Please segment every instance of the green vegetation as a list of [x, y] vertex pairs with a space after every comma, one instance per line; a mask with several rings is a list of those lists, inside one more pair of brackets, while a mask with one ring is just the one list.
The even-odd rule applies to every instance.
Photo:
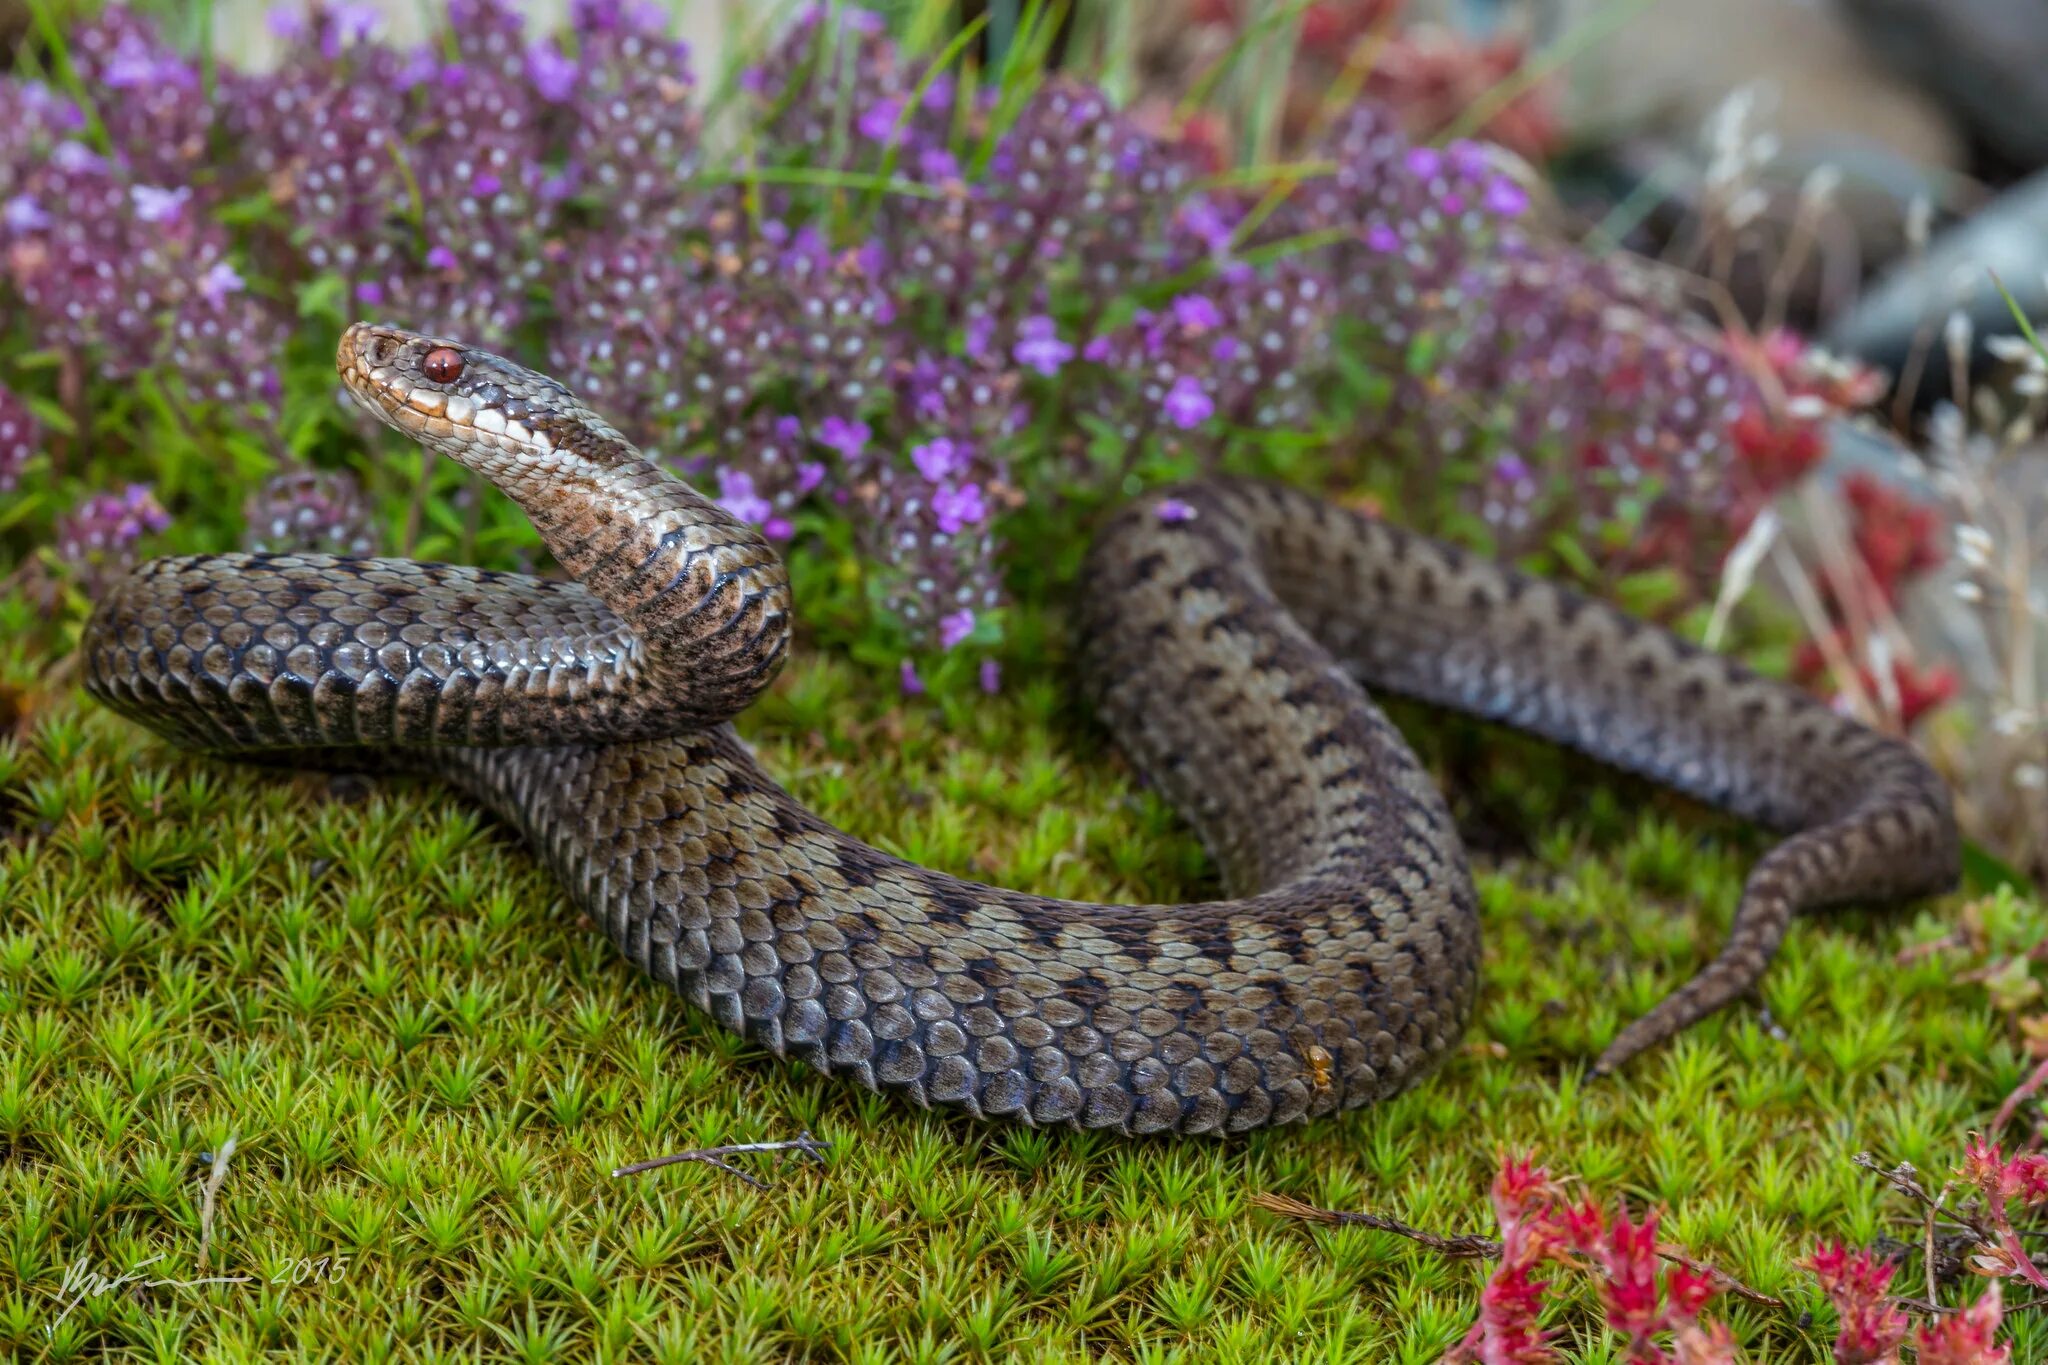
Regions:
[[[24, 1359], [630, 1359], [688, 1361], [789, 1358], [1433, 1361], [1473, 1318], [1482, 1271], [1366, 1229], [1302, 1229], [1249, 1207], [1258, 1191], [1391, 1214], [1440, 1232], [1490, 1231], [1484, 1193], [1501, 1150], [1531, 1148], [1599, 1196], [1667, 1205], [1666, 1237], [1814, 1317], [1717, 1300], [1753, 1360], [1822, 1355], [1833, 1318], [1798, 1262], [1820, 1238], [1913, 1237], [1903, 1203], [1849, 1161], [1861, 1149], [1938, 1174], [2029, 1067], [1999, 1006], [1943, 952], [1894, 963], [1901, 946], [1941, 936], [1959, 907], [1842, 915], [1797, 926], [1755, 1006], [1734, 1009], [1609, 1081], [1583, 1076], [1602, 1043], [1701, 963], [1723, 930], [1760, 837], [1531, 743], [1404, 708], [1399, 717], [1449, 786], [1481, 856], [1488, 950], [1483, 999], [1466, 1049], [1423, 1087], [1382, 1108], [1237, 1144], [1113, 1140], [936, 1118], [777, 1061], [723, 1033], [631, 970], [568, 906], [549, 874], [487, 819], [425, 784], [349, 787], [184, 758], [81, 700], [56, 695], [0, 758], [0, 1339]], [[742, 725], [795, 792], [839, 823], [910, 858], [1064, 896], [1177, 899], [1210, 890], [1200, 848], [1069, 715], [1056, 659], [992, 697], [904, 702], [872, 672], [810, 651]], [[789, 1138], [806, 1129], [833, 1146], [825, 1165], [738, 1157], [772, 1182], [764, 1191], [696, 1163], [613, 1180], [614, 1166], [699, 1145]], [[156, 1258], [147, 1277], [254, 1276], [254, 1282], [87, 1297], [56, 1323], [68, 1267], [114, 1276]], [[1585, 1282], [1561, 1285], [1554, 1312], [1573, 1360], [1615, 1360]], [[2048, 915], [2006, 891], [1979, 906], [1992, 953], [2040, 939]], [[198, 1260], [205, 1153], [237, 1139], [218, 1192], [208, 1265]], [[2011, 1319], [2015, 1360], [2048, 1351], [2041, 1317]], [[338, 1278], [288, 1284], [322, 1257], [349, 1258]]]

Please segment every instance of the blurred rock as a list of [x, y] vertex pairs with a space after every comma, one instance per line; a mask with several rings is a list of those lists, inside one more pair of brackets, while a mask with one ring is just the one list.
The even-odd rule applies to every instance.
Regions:
[[2030, 318], [2048, 309], [2048, 172], [2042, 172], [2011, 188], [1976, 215], [1936, 235], [1923, 252], [1898, 263], [1871, 286], [1854, 306], [1827, 328], [1822, 337], [1827, 347], [1900, 372], [1918, 349], [1936, 348], [1916, 393], [1930, 398], [1946, 392], [1948, 367], [1940, 333], [1950, 312], [1960, 311], [1970, 320], [1979, 358], [1984, 337], [2018, 330], [1992, 276], [1997, 275]]
[[1939, 98], [1983, 148], [2021, 174], [2048, 166], [2048, 19], [2048, 7], [2039, 0], [1835, 0], [1870, 49], [1890, 66]]
[[[1565, 118], [1580, 138], [1610, 140], [1620, 135], [1650, 133], [1675, 142], [1693, 142], [1710, 112], [1739, 87], [1761, 83], [1775, 92], [1776, 108], [1771, 124], [1795, 168], [1852, 158], [1871, 149], [1919, 168], [1956, 168], [1966, 153], [1962, 137], [1937, 101], [1875, 59], [1840, 15], [1813, 0], [1649, 0], [1649, 4], [1568, 64]], [[1601, 25], [1612, 0], [1559, 0], [1544, 40]]]

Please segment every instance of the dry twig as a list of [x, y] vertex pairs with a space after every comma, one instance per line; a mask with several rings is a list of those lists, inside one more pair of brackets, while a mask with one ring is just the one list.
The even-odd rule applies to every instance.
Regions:
[[[1260, 1193], [1251, 1196], [1252, 1204], [1284, 1217], [1336, 1226], [1361, 1226], [1398, 1235], [1454, 1258], [1493, 1259], [1502, 1254], [1501, 1242], [1475, 1234], [1443, 1237], [1383, 1215], [1322, 1209], [1284, 1195]], [[1783, 1300], [1754, 1289], [1717, 1268], [1697, 1260], [1669, 1245], [1658, 1245], [1657, 1256], [1713, 1281], [1729, 1293], [1758, 1304], [1788, 1311], [1790, 1306]]]
[[695, 1162], [708, 1165], [732, 1175], [757, 1188], [767, 1189], [766, 1182], [727, 1162], [723, 1158], [740, 1154], [797, 1151], [823, 1163], [823, 1154], [832, 1144], [817, 1141], [806, 1129], [793, 1140], [738, 1144], [686, 1151], [634, 1163], [614, 1169], [610, 1174], [615, 1178], [639, 1173], [678, 1163]]
[[227, 1164], [237, 1145], [237, 1138], [231, 1134], [213, 1155], [210, 1173], [203, 1190], [200, 1218], [200, 1241], [198, 1251], [198, 1263], [204, 1269], [208, 1263], [212, 1225], [215, 1216], [217, 1195], [226, 1175]]

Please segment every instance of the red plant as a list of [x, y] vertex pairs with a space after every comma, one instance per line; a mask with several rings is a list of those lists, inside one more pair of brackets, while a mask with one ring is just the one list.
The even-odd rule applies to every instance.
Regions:
[[1854, 545], [1871, 578], [1888, 603], [1894, 603], [1905, 580], [1940, 564], [1943, 557], [1939, 544], [1940, 518], [1933, 508], [1911, 502], [1892, 487], [1863, 471], [1852, 472], [1842, 480], [1843, 492], [1851, 510]]
[[1977, 1303], [1970, 1308], [1922, 1327], [1914, 1334], [1918, 1365], [2009, 1365], [2010, 1350], [1996, 1344], [1995, 1339], [2002, 1322], [2001, 1286], [1995, 1279]]
[[2008, 1205], [2017, 1199], [2023, 1207], [2048, 1202], [2048, 1156], [2036, 1153], [2021, 1154], [2005, 1162], [1999, 1145], [1973, 1138], [1958, 1175], [1976, 1187], [1983, 1199], [1990, 1228], [1997, 1240], [1995, 1247], [1982, 1248], [1972, 1262], [1979, 1272], [1993, 1277], [2020, 1276], [2042, 1291], [2048, 1291], [2048, 1279], [2030, 1258], [2009, 1220]]
[[[1453, 125], [1472, 106], [1495, 87], [1517, 76], [1527, 56], [1527, 42], [1516, 36], [1499, 36], [1480, 42], [1440, 26], [1418, 26], [1395, 35], [1378, 54], [1363, 88], [1368, 96], [1383, 100], [1401, 113], [1404, 126], [1416, 137], [1433, 137]], [[1559, 121], [1548, 93], [1539, 85], [1515, 96], [1487, 118], [1478, 135], [1532, 161], [1541, 161], [1557, 151], [1562, 140]]]
[[[1724, 1325], [1700, 1325], [1697, 1314], [1719, 1290], [1707, 1276], [1680, 1264], [1668, 1268], [1659, 1283], [1660, 1255], [1656, 1240], [1657, 1212], [1651, 1211], [1637, 1224], [1623, 1207], [1611, 1215], [1590, 1199], [1563, 1206], [1547, 1170], [1524, 1158], [1504, 1158], [1493, 1185], [1493, 1203], [1502, 1234], [1502, 1257], [1482, 1294], [1480, 1318], [1445, 1358], [1446, 1365], [1536, 1365], [1557, 1360], [1538, 1321], [1547, 1282], [1534, 1276], [1545, 1263], [1574, 1265], [1573, 1254], [1589, 1258], [1602, 1275], [1601, 1293], [1609, 1327], [1627, 1340], [1631, 1365], [1733, 1365], [1734, 1344]], [[1655, 1344], [1661, 1334], [1672, 1335], [1674, 1355]]]
[[1891, 1263], [1879, 1261], [1866, 1250], [1852, 1250], [1839, 1243], [1825, 1243], [1804, 1263], [1815, 1275], [1838, 1315], [1839, 1326], [1834, 1348], [1837, 1365], [1895, 1365], [1907, 1331], [1908, 1321], [1886, 1293], [1897, 1267]]

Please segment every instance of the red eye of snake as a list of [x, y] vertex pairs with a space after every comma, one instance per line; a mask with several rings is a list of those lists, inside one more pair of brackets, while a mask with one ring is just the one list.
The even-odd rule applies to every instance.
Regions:
[[427, 378], [437, 383], [451, 383], [461, 375], [464, 367], [463, 357], [457, 350], [447, 347], [440, 347], [428, 352], [422, 362], [422, 368]]

